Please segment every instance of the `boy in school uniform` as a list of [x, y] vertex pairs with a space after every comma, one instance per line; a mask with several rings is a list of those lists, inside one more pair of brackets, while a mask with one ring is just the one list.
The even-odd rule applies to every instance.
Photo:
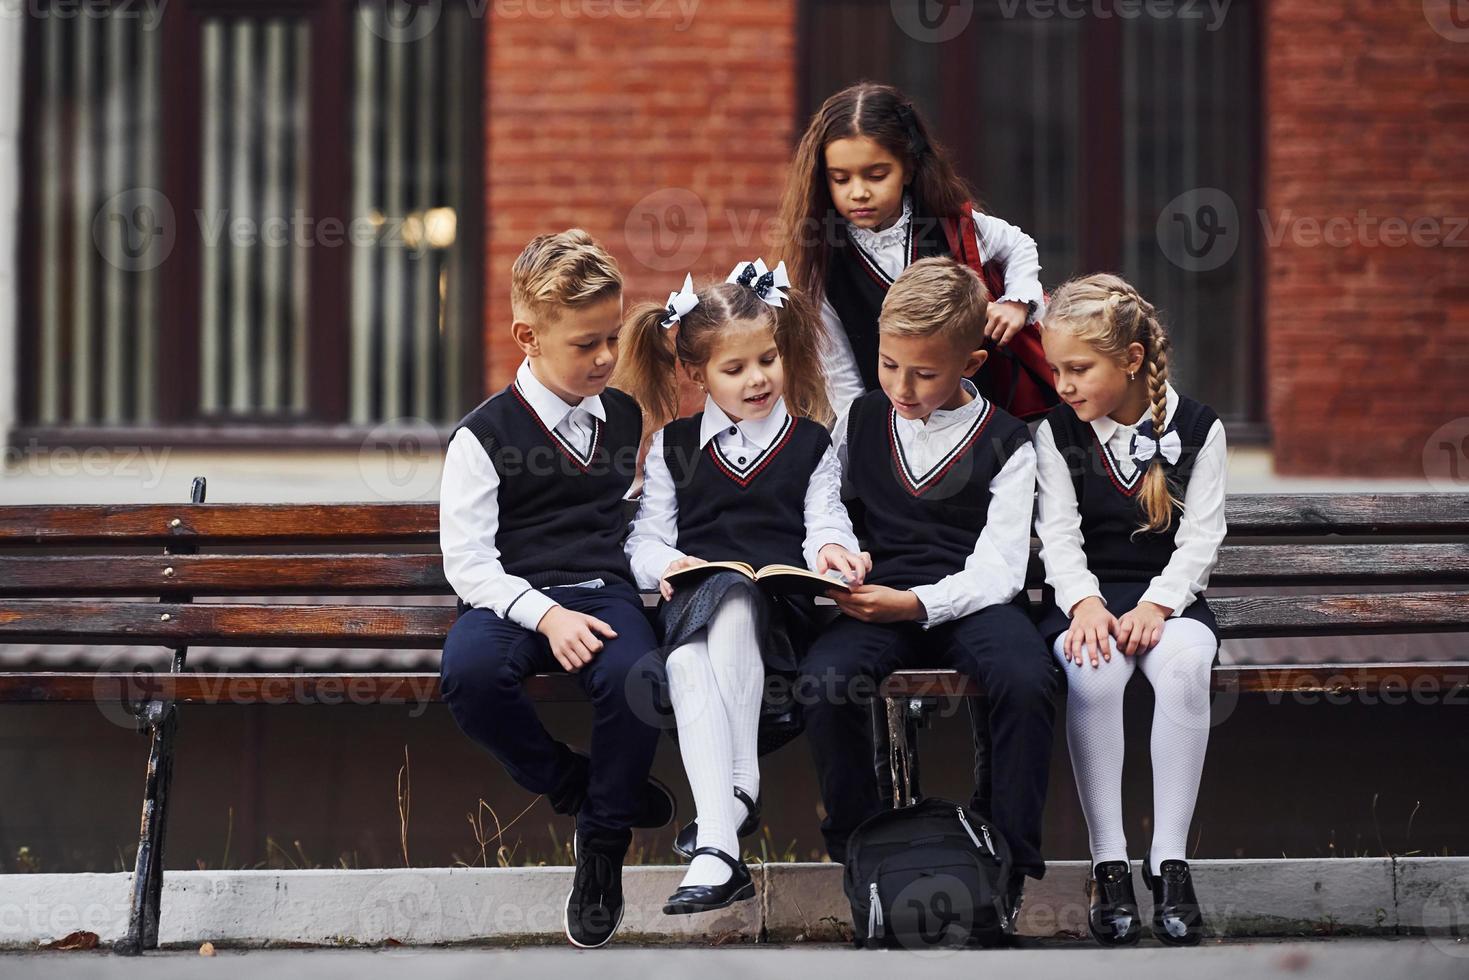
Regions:
[[980, 395], [968, 378], [982, 366], [987, 291], [976, 273], [946, 257], [916, 261], [895, 280], [882, 305], [877, 373], [882, 387], [855, 400], [832, 434], [844, 474], [844, 494], [863, 517], [861, 533], [874, 565], [865, 582], [848, 595], [831, 593], [843, 613], [814, 644], [802, 665], [806, 723], [827, 815], [821, 827], [832, 859], [843, 862], [852, 830], [882, 808], [873, 767], [869, 704], [881, 679], [898, 668], [951, 667], [980, 681], [988, 692], [993, 750], [992, 817], [1011, 845], [1017, 872], [1010, 908], [1017, 910], [1024, 876], [1043, 876], [1040, 833], [1051, 749], [1056, 671], [1023, 605], [1037, 460], [1025, 425]]
[[[441, 692], [461, 730], [498, 759], [522, 788], [545, 795], [557, 814], [575, 814], [575, 875], [565, 912], [566, 937], [578, 947], [593, 948], [609, 941], [623, 917], [621, 874], [633, 827], [663, 827], [675, 818], [675, 802], [665, 787], [648, 776], [659, 731], [635, 710], [636, 663], [657, 645], [622, 548], [627, 527], [622, 504], [633, 479], [642, 426], [641, 411], [631, 397], [606, 385], [616, 364], [622, 317], [622, 280], [614, 259], [586, 233], [576, 229], [531, 240], [514, 265], [511, 282], [514, 338], [526, 356], [512, 384], [476, 407], [457, 425], [447, 450], [441, 494], [441, 545], [446, 576], [460, 599], [460, 615], [447, 636], [441, 663]], [[547, 733], [522, 685], [529, 675], [560, 671], [578, 675], [594, 711], [588, 756], [579, 754]]]

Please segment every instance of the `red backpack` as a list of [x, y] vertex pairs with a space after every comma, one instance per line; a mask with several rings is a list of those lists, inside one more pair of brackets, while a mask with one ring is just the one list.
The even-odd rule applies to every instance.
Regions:
[[[1044, 354], [1038, 323], [1028, 323], [1004, 346], [990, 346], [990, 355], [981, 371], [986, 396], [1012, 414], [1023, 420], [1030, 420], [1044, 415], [1060, 401], [1051, 380], [1052, 374]], [[957, 222], [942, 221], [951, 254], [981, 275], [991, 296], [997, 297], [1004, 294], [1004, 268], [994, 260], [986, 262], [980, 252], [977, 231], [970, 205], [966, 202]]]

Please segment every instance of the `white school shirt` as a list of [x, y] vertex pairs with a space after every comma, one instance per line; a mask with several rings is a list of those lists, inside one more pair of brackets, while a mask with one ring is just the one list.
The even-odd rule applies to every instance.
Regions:
[[[657, 587], [670, 563], [686, 555], [676, 546], [678, 537], [676, 485], [663, 455], [663, 429], [654, 435], [644, 466], [644, 482], [640, 506], [624, 548], [639, 588], [650, 589]], [[805, 495], [803, 555], [808, 568], [814, 571], [820, 549], [829, 544], [837, 544], [855, 553], [859, 547], [841, 496], [840, 468], [833, 448], [828, 447], [813, 473]], [[747, 459], [746, 468], [757, 465], [785, 424], [788, 413], [782, 398], [764, 419], [735, 422], [707, 396], [700, 431], [700, 450], [714, 438], [722, 454], [729, 460]]]
[[[1223, 423], [1215, 420], [1196, 459], [1184, 496], [1184, 511], [1177, 528], [1174, 552], [1162, 572], [1153, 578], [1140, 601], [1148, 601], [1172, 610], [1171, 617], [1177, 617], [1205, 590], [1227, 529], [1225, 513], [1227, 450]], [[1054, 440], [1049, 421], [1042, 422], [1036, 432], [1039, 495], [1036, 525], [1048, 584], [1054, 589], [1057, 605], [1068, 615], [1077, 602], [1092, 596], [1101, 597], [1099, 582], [1087, 567], [1078, 504], [1070, 472]], [[1124, 425], [1106, 416], [1090, 423], [1099, 441], [1109, 449], [1126, 480], [1137, 471], [1130, 452], [1137, 425]], [[1180, 399], [1171, 384], [1166, 386], [1165, 428], [1171, 423]], [[1111, 610], [1117, 616], [1129, 610]]]
[[[1036, 475], [1036, 460], [1034, 448], [1027, 442], [1021, 445], [990, 482], [991, 497], [985, 523], [963, 568], [931, 584], [912, 588], [927, 614], [920, 624], [929, 629], [989, 607], [1012, 601], [1024, 586], [1030, 551], [1030, 535]], [[960, 443], [986, 402], [967, 378], [961, 382], [973, 400], [954, 410], [935, 410], [926, 421], [896, 418], [896, 426], [903, 453], [916, 473], [927, 472]], [[842, 416], [832, 436], [844, 474], [849, 466], [846, 440], [848, 417]]]
[[[460, 429], [451, 440], [446, 453], [440, 496], [440, 542], [446, 578], [458, 596], [470, 606], [489, 609], [498, 615], [533, 631], [556, 602], [532, 586], [525, 579], [505, 572], [497, 545], [499, 476], [481, 442], [467, 429]], [[600, 396], [589, 396], [573, 407], [548, 389], [535, 375], [526, 359], [517, 370], [515, 384], [545, 427], [566, 441], [582, 457], [590, 450], [595, 420], [606, 421], [606, 413]]]
[[[1043, 289], [1039, 278], [1041, 269], [1036, 242], [1021, 229], [998, 218], [973, 211], [981, 253], [986, 261], [995, 260], [1005, 267], [1005, 291], [995, 302], [1036, 303], [1028, 322], [1039, 322], [1045, 313]], [[822, 315], [825, 337], [824, 361], [826, 368], [829, 399], [835, 413], [842, 416], [851, 402], [866, 392], [848, 337], [836, 309], [827, 298], [823, 297]], [[847, 229], [853, 241], [872, 257], [885, 274], [896, 280], [906, 266], [905, 240], [912, 217], [911, 199], [905, 197], [902, 215], [894, 225], [880, 232], [849, 225]]]

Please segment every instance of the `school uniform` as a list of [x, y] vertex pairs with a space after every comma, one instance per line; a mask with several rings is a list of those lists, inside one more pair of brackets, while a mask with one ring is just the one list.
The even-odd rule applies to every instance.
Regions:
[[991, 701], [994, 819], [1008, 837], [1019, 871], [1041, 877], [1040, 828], [1049, 765], [1055, 671], [1024, 609], [1022, 592], [1028, 559], [1036, 460], [1025, 425], [986, 399], [966, 380], [971, 401], [955, 410], [934, 412], [926, 422], [901, 418], [880, 391], [855, 400], [834, 436], [848, 496], [864, 511], [864, 542], [875, 564], [867, 582], [912, 591], [922, 603], [926, 618], [914, 623], [869, 624], [842, 616], [817, 638], [803, 663], [798, 690], [806, 697], [807, 726], [827, 815], [821, 827], [832, 859], [842, 862], [852, 829], [882, 808], [874, 772], [868, 704], [881, 678], [900, 668], [941, 667], [956, 669], [984, 683]]
[[[1089, 829], [1093, 865], [1128, 859], [1121, 809], [1124, 691], [1134, 672], [1142, 672], [1154, 688], [1155, 706], [1151, 740], [1154, 810], [1151, 873], [1156, 874], [1164, 860], [1183, 860], [1208, 740], [1211, 668], [1218, 651], [1218, 625], [1203, 594], [1225, 533], [1225, 483], [1227, 456], [1223, 426], [1214, 411], [1167, 386], [1162, 448], [1174, 494], [1184, 505], [1165, 532], [1137, 531], [1144, 518], [1138, 495], [1147, 468], [1134, 455], [1153, 435], [1149, 416], [1130, 426], [1105, 418], [1083, 423], [1069, 406], [1058, 406], [1036, 430], [1039, 495], [1036, 528], [1047, 578], [1046, 598], [1037, 624], [1068, 682], [1067, 729], [1074, 774]], [[1093, 667], [1088, 656], [1081, 665], [1065, 661], [1064, 643], [1074, 605], [1092, 596], [1101, 598], [1113, 616], [1121, 617], [1145, 600], [1171, 610], [1156, 646], [1129, 658], [1108, 638], [1108, 658]]]
[[[691, 866], [667, 910], [692, 911], [679, 900], [687, 894], [721, 907], [731, 894], [753, 893], [739, 862], [738, 827], [751, 825], [759, 807], [759, 756], [799, 734], [801, 715], [792, 697], [768, 697], [767, 672], [794, 678], [796, 662], [812, 630], [814, 603], [803, 597], [766, 595], [748, 576], [727, 571], [713, 573], [695, 586], [680, 588], [660, 607], [669, 697], [675, 714], [678, 742], [698, 812]], [[763, 419], [734, 421], [710, 398], [700, 414], [670, 423], [655, 435], [646, 460], [643, 498], [626, 547], [638, 585], [655, 589], [670, 563], [688, 555], [711, 561], [738, 560], [758, 568], [775, 563], [815, 569], [821, 547], [834, 543], [855, 551], [857, 543], [840, 495], [840, 470], [826, 429], [813, 421], [791, 417], [781, 399]]]
[[[892, 226], [881, 231], [859, 228], [839, 219], [825, 277], [822, 311], [826, 350], [824, 354], [830, 403], [839, 417], [861, 394], [878, 389], [878, 315], [887, 290], [908, 265], [925, 257], [952, 255], [941, 220], [924, 215], [910, 195], [905, 195], [902, 214]], [[1035, 241], [1019, 228], [993, 216], [972, 211], [978, 249], [987, 262], [1003, 268], [1004, 288], [992, 301], [1020, 303], [1030, 308], [1027, 323], [1039, 322], [1045, 311], [1045, 298], [1039, 278], [1041, 268]], [[975, 378], [981, 391], [993, 401], [997, 396], [991, 378], [1000, 368], [1001, 358], [993, 357]]]
[[[642, 424], [640, 409], [630, 397], [614, 388], [570, 406], [539, 381], [526, 361], [512, 384], [470, 411], [456, 427], [447, 450], [442, 487], [440, 539], [446, 577], [459, 597], [460, 615], [447, 636], [441, 664], [441, 691], [460, 729], [500, 760], [518, 783], [531, 792], [546, 794], [559, 813], [577, 809], [577, 830], [626, 835], [636, 814], [652, 761], [659, 730], [629, 702], [633, 666], [658, 644], [622, 548], [627, 527], [622, 504], [634, 477]], [[536, 625], [556, 605], [600, 618], [618, 633], [578, 674], [594, 708], [588, 765], [546, 731], [522, 685], [526, 676], [563, 670]]]

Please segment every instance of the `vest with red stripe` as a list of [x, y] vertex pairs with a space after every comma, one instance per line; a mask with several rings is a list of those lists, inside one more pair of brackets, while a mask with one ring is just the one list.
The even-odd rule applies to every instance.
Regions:
[[[1054, 443], [1067, 464], [1078, 503], [1087, 567], [1102, 584], [1147, 582], [1163, 571], [1173, 554], [1182, 511], [1176, 510], [1170, 527], [1164, 532], [1137, 531], [1144, 518], [1139, 495], [1145, 471], [1137, 468], [1127, 480], [1109, 448], [1101, 444], [1090, 424], [1079, 419], [1069, 405], [1061, 404], [1047, 416]], [[1177, 431], [1183, 448], [1177, 464], [1166, 468], [1176, 497], [1183, 499], [1199, 452], [1218, 416], [1210, 407], [1181, 395], [1168, 429]]]
[[663, 456], [676, 487], [678, 550], [709, 561], [729, 560], [744, 561], [756, 567], [776, 563], [805, 567], [805, 495], [813, 474], [831, 443], [827, 429], [811, 420], [791, 417], [763, 454], [729, 457], [718, 448], [716, 437], [702, 447], [698, 446], [703, 413], [669, 423], [663, 430]]
[[991, 497], [990, 485], [1014, 453], [1030, 439], [1025, 424], [987, 400], [958, 444], [925, 473], [915, 472], [907, 460], [898, 435], [896, 414], [884, 393], [874, 391], [853, 402], [848, 418], [846, 479], [859, 506], [864, 544], [875, 562], [869, 582], [900, 589], [930, 584], [963, 568], [985, 526]]

